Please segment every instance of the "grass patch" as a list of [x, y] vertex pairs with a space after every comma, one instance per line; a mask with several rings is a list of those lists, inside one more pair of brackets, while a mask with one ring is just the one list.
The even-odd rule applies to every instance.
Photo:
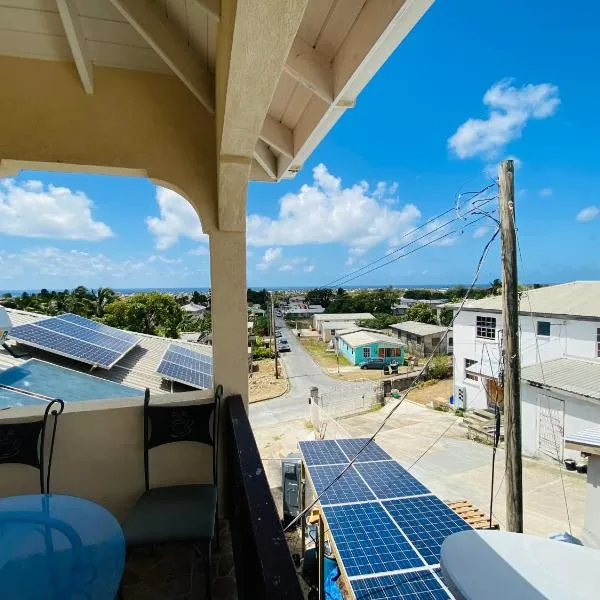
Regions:
[[[319, 364], [321, 366], [325, 368], [337, 368], [338, 362], [335, 353], [327, 350], [328, 346], [327, 344], [315, 338], [301, 337], [300, 340], [303, 346]], [[339, 355], [339, 366], [351, 366], [351, 364], [343, 355]]]
[[304, 424], [305, 428], [310, 431], [314, 429], [314, 427], [311, 421], [306, 421]]

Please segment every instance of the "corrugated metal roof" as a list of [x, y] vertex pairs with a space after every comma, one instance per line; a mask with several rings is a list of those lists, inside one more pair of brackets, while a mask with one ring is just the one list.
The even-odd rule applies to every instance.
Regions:
[[356, 328], [356, 322], [352, 321], [325, 321], [320, 323], [323, 329], [333, 329], [338, 330], [338, 329], [342, 330]]
[[[179, 345], [198, 352], [203, 352], [212, 355], [212, 347], [205, 345], [144, 334], [136, 333], [140, 340], [139, 344], [129, 352], [110, 370], [100, 369], [94, 369], [93, 374], [98, 377], [142, 389], [149, 388], [152, 393], [168, 393], [172, 390], [169, 382], [164, 382], [161, 376], [156, 373], [156, 369], [163, 355], [170, 343], [175, 342]], [[11, 347], [18, 353], [27, 352], [27, 357], [21, 358], [12, 357], [5, 349], [0, 348], [0, 369], [21, 364], [31, 357], [35, 357], [42, 360], [84, 372], [89, 372], [91, 366], [44, 351], [35, 349], [12, 341]], [[48, 316], [35, 313], [6, 308], [14, 326], [35, 322]], [[179, 391], [190, 390], [187, 386], [173, 383], [173, 391]]]
[[564, 357], [530, 365], [521, 369], [521, 378], [531, 383], [545, 387], [568, 392], [586, 397], [600, 400], [600, 360]]
[[446, 327], [413, 321], [406, 321], [391, 325], [390, 328], [400, 331], [405, 331], [412, 334], [422, 336], [441, 334], [446, 331]]
[[[600, 281], [577, 281], [568, 283], [529, 290], [522, 292], [520, 302], [520, 314], [527, 314], [531, 312], [535, 314], [576, 316], [600, 319]], [[500, 295], [479, 300], [467, 301], [463, 310], [487, 311], [487, 310], [500, 312], [502, 308], [502, 299]], [[459, 304], [446, 305], [457, 309]]]
[[598, 448], [600, 451], [600, 426], [594, 426], [572, 434], [565, 435], [564, 439], [566, 443], [585, 446], [589, 448]]
[[370, 313], [323, 313], [325, 314], [315, 315], [315, 321], [318, 323], [322, 321], [353, 321], [367, 319], [372, 319], [375, 317]]
[[387, 335], [370, 330], [360, 329], [362, 330], [357, 330], [347, 333], [342, 333], [337, 336], [342, 338], [350, 347], [354, 348], [373, 343], [380, 343], [391, 344], [394, 346], [400, 346], [402, 345], [398, 339]]

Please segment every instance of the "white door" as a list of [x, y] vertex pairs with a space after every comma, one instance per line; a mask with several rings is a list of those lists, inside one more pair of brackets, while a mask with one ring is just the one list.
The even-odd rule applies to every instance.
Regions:
[[538, 394], [538, 413], [539, 417], [538, 430], [538, 449], [544, 455], [559, 462], [563, 460], [563, 455], [564, 445], [563, 441], [564, 429], [564, 401], [544, 394]]

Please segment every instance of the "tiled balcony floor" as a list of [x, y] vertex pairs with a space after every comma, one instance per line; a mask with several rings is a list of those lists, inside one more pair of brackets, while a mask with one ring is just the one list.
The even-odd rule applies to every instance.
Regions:
[[[191, 578], [191, 559], [192, 553], [190, 544], [174, 544], [156, 547], [152, 550], [144, 548], [129, 550], [123, 581], [123, 600], [201, 600], [205, 598], [205, 581], [204, 566], [201, 559], [194, 560], [194, 570]], [[237, 600], [235, 576], [229, 524], [222, 520], [219, 524], [220, 546], [218, 553], [213, 550], [212, 600]]]

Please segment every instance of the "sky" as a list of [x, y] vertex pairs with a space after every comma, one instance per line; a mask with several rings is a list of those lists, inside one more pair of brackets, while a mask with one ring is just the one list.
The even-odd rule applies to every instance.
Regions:
[[[354, 109], [348, 110], [293, 179], [277, 183], [251, 183], [248, 194], [248, 284], [255, 287], [346, 285], [439, 285], [470, 282], [483, 248], [495, 230], [494, 219], [476, 212], [469, 193], [491, 184], [499, 160], [512, 157], [515, 162], [516, 213], [520, 251], [519, 279], [529, 284], [600, 278], [600, 117], [597, 108], [600, 91], [597, 62], [600, 51], [600, 6], [590, 1], [581, 3], [578, 10], [565, 10], [565, 2], [505, 2], [501, 11], [492, 3], [470, 0], [455, 3], [438, 0], [361, 93]], [[208, 246], [196, 214], [184, 199], [143, 179], [78, 174], [23, 172], [18, 177], [0, 180], [0, 290], [110, 286], [124, 288], [210, 286]], [[480, 283], [486, 283], [500, 275], [500, 256], [496, 239], [481, 270]], [[490, 198], [495, 193], [493, 187], [477, 198]], [[370, 263], [390, 253], [389, 257], [370, 267]], [[494, 199], [485, 206], [486, 211], [495, 209]]]

